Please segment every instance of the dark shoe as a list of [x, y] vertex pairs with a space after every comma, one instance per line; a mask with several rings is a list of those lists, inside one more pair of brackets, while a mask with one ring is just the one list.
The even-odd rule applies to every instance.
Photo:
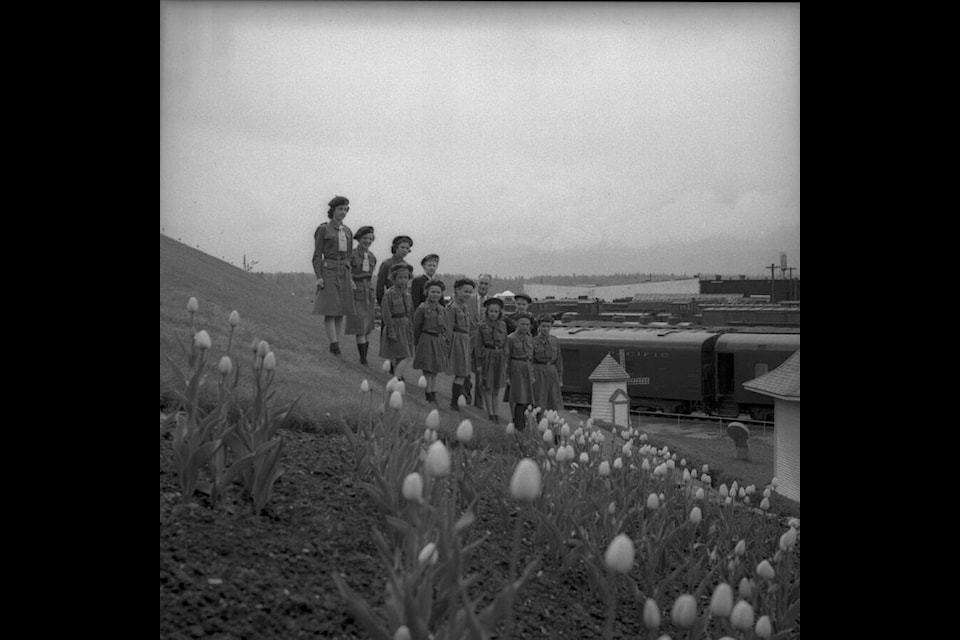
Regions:
[[499, 420], [497, 415], [490, 415], [489, 418], [490, 422], [494, 424], [499, 424]]
[[369, 364], [366, 358], [369, 346], [369, 343], [358, 343], [357, 346], [360, 358], [360, 364], [365, 365]]
[[471, 398], [472, 388], [472, 384], [471, 380], [469, 376], [467, 376], [464, 381], [462, 388], [462, 392], [468, 405], [472, 402]]
[[334, 342], [330, 344], [330, 352], [335, 355], [339, 356], [342, 354], [341, 353], [338, 342]]
[[462, 385], [454, 383], [452, 386], [451, 402], [450, 407], [451, 408], [459, 411], [459, 407], [458, 400], [462, 393]]

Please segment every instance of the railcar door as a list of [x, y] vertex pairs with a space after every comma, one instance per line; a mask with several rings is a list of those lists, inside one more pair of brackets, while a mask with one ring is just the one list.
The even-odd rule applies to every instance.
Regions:
[[728, 395], [734, 393], [735, 386], [734, 373], [734, 354], [721, 352], [717, 354], [717, 376], [718, 394], [723, 395]]

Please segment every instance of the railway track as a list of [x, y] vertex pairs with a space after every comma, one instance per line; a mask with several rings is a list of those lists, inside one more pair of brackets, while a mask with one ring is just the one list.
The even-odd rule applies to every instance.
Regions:
[[[773, 422], [756, 420], [745, 418], [704, 414], [700, 413], [685, 414], [669, 413], [658, 411], [630, 409], [631, 415], [661, 419], [665, 421], [688, 422], [704, 422], [715, 423], [719, 425], [739, 422], [752, 431], [772, 431], [774, 426]], [[589, 413], [591, 405], [582, 401], [565, 398], [564, 405], [566, 409]]]

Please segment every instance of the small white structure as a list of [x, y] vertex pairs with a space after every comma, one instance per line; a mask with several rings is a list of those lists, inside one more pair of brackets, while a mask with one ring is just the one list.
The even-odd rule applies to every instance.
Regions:
[[625, 427], [629, 425], [629, 397], [627, 393], [627, 381], [631, 378], [618, 361], [608, 353], [587, 379], [592, 382], [591, 417], [595, 420], [602, 420]]
[[774, 445], [775, 449], [774, 474], [778, 479], [778, 492], [793, 500], [800, 501], [800, 350], [798, 350], [778, 367], [754, 379], [743, 383], [745, 389], [774, 398]]

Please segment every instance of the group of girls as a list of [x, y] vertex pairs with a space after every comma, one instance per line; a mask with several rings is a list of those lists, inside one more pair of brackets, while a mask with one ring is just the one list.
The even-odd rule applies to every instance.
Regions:
[[[525, 427], [524, 412], [530, 405], [548, 409], [561, 409], [562, 360], [557, 339], [549, 335], [552, 317], [541, 316], [536, 335], [532, 335], [533, 315], [523, 312], [510, 315], [511, 331], [507, 327], [500, 298], [490, 297], [483, 302], [484, 312], [474, 328], [467, 306], [477, 284], [469, 278], [456, 280], [452, 302], [443, 306], [444, 282], [429, 278], [422, 286], [423, 301], [415, 308], [410, 289], [413, 269], [404, 259], [414, 244], [409, 236], [398, 236], [392, 241], [392, 256], [380, 264], [375, 291], [371, 280], [378, 261], [369, 248], [375, 239], [373, 227], [362, 226], [354, 236], [343, 221], [349, 210], [349, 200], [339, 195], [329, 202], [328, 221], [316, 229], [313, 264], [318, 284], [313, 314], [323, 316], [331, 353], [340, 356], [339, 335], [355, 335], [361, 364], [367, 364], [368, 338], [374, 327], [376, 300], [380, 301], [382, 324], [380, 356], [391, 361], [394, 374], [402, 380], [410, 365], [422, 371], [427, 383], [426, 400], [436, 405], [436, 381], [440, 372], [453, 376], [450, 407], [459, 410], [465, 382], [473, 371], [477, 378], [477, 388], [490, 421], [499, 422], [498, 403], [505, 386], [504, 400], [512, 406], [512, 420], [518, 429]], [[433, 259], [439, 260], [434, 253], [423, 260]]]

